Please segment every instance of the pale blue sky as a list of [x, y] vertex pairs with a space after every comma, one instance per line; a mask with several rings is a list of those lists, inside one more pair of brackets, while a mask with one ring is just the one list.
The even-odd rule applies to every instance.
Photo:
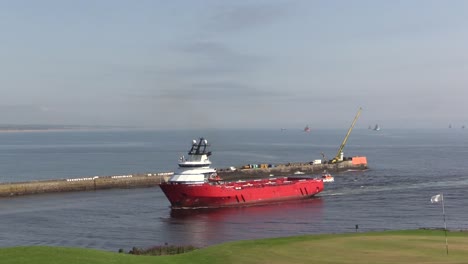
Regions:
[[357, 126], [363, 128], [378, 123], [387, 128], [447, 127], [450, 122], [455, 126], [468, 125], [468, 39], [468, 1], [307, 1], [189, 1], [74, 1], [58, 0], [26, 1], [0, 1], [0, 124], [51, 124], [135, 126], [166, 129], [207, 128], [301, 128], [308, 124], [313, 128], [348, 128], [359, 106], [364, 109]]

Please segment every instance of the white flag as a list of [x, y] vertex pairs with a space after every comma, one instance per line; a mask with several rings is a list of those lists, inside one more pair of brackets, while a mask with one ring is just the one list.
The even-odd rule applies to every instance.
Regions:
[[436, 195], [431, 197], [431, 203], [437, 203], [443, 200], [443, 198], [442, 194], [438, 194]]

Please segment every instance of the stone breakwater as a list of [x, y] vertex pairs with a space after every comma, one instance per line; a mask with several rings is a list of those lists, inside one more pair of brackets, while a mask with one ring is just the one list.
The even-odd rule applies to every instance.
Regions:
[[[57, 192], [88, 191], [117, 188], [130, 188], [153, 187], [167, 181], [175, 172], [160, 172], [158, 173], [132, 174], [126, 175], [104, 176], [51, 180], [34, 181], [26, 182], [0, 183], [0, 197], [4, 197]], [[233, 167], [225, 169], [217, 169], [218, 175], [226, 181], [232, 181], [250, 179], [255, 179], [274, 176], [292, 176], [298, 174], [314, 175], [319, 174], [325, 171], [333, 173], [354, 170], [360, 171], [368, 169], [366, 157], [351, 157], [337, 163], [323, 163], [319, 160], [313, 162], [280, 164], [276, 165], [264, 164], [252, 164], [237, 168]]]
[[37, 194], [60, 192], [87, 191], [91, 191], [118, 188], [130, 188], [153, 187], [158, 185], [163, 182], [167, 181], [170, 176], [173, 175], [173, 172], [164, 172], [160, 173], [151, 173], [126, 175], [104, 176], [99, 176], [80, 178], [63, 179], [20, 182], [0, 183], [0, 197], [6, 197]]

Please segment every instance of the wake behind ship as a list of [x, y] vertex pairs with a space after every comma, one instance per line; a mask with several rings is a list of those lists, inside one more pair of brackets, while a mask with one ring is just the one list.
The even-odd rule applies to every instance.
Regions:
[[160, 184], [160, 187], [170, 202], [172, 208], [176, 209], [193, 208], [208, 208], [244, 206], [310, 198], [323, 191], [323, 183], [322, 179], [311, 178], [306, 176], [269, 178], [242, 181], [226, 182], [218, 176], [216, 170], [210, 167], [211, 163], [208, 157], [212, 154], [208, 149], [209, 145], [206, 139], [200, 138], [198, 142], [194, 139], [187, 158], [183, 157], [180, 158], [178, 171], [165, 183]]

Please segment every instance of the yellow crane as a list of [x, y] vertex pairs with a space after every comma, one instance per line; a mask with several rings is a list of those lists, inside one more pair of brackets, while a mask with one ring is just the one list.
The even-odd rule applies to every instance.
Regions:
[[331, 163], [335, 163], [343, 160], [343, 150], [350, 134], [356, 122], [360, 115], [362, 108], [360, 107], [345, 137], [338, 151], [336, 156], [331, 160]]

